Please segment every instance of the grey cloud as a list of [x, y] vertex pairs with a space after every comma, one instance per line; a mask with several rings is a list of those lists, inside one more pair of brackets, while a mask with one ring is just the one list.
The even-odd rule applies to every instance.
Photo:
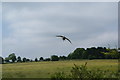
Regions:
[[[3, 55], [5, 56], [9, 54], [10, 52], [14, 52], [18, 55], [24, 56], [28, 56], [30, 53], [29, 57], [33, 58], [37, 56], [42, 56], [47, 57], [53, 54], [62, 55], [66, 55], [73, 51], [76, 47], [83, 47], [98, 46], [102, 46], [106, 45], [110, 40], [111, 45], [112, 43], [117, 41], [117, 3], [96, 3], [92, 2], [94, 3], [3, 3], [3, 14], [4, 12], [3, 19], [3, 24], [7, 24], [5, 29], [2, 30], [4, 31], [8, 31], [10, 36], [4, 37], [3, 35]], [[54, 37], [59, 34], [64, 35], [68, 37], [72, 40], [74, 44], [70, 45], [67, 41], [65, 42], [64, 43], [61, 39]], [[10, 31], [6, 29], [8, 28], [12, 30]]]
[[[0, 1], [0, 44], [2, 44], [2, 3]], [[0, 57], [2, 54], [2, 45], [0, 45]]]

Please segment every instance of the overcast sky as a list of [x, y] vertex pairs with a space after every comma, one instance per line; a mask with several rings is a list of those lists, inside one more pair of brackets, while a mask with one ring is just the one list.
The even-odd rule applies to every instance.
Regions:
[[0, 57], [2, 54], [2, 6], [0, 1], [0, 45], [1, 43], [0, 48]]
[[[86, 48], [95, 46], [96, 47], [100, 46], [103, 47], [108, 47], [108, 43], [112, 49], [114, 47], [117, 45], [118, 37], [118, 22], [117, 24], [118, 18], [118, 3], [108, 2], [86, 2], [72, 3], [74, 2], [69, 3], [65, 2], [62, 3], [58, 2], [50, 2], [46, 3], [42, 2], [27, 2], [29, 3], [21, 2], [16, 2], [12, 3], [8, 2], [9, 3], [6, 2], [2, 3], [3, 17], [2, 21], [3, 38], [3, 42], [2, 55], [3, 57], [7, 57], [10, 53], [14, 52], [17, 56], [25, 57], [35, 59], [33, 58], [45, 57], [49, 57], [52, 55], [59, 55], [57, 56], [63, 55], [67, 55], [72, 52], [77, 48]], [[71, 40], [73, 44], [71, 44], [67, 41], [62, 41], [62, 38], [58, 38], [54, 37], [57, 35], [63, 35], [67, 37]]]

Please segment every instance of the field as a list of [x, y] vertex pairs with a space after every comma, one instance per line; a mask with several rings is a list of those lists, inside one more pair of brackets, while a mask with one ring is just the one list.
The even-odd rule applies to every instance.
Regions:
[[86, 63], [84, 62], [87, 62], [87, 65], [88, 69], [94, 69], [99, 68], [103, 70], [107, 70], [108, 69], [115, 72], [118, 71], [118, 60], [107, 59], [105, 60], [75, 60], [59, 61], [51, 61], [35, 62], [19, 63], [3, 64], [2, 67], [2, 77], [5, 78], [50, 78], [52, 74], [53, 75], [56, 72], [65, 71], [63, 72], [70, 73], [71, 68], [75, 65], [74, 64], [78, 65], [82, 65]]

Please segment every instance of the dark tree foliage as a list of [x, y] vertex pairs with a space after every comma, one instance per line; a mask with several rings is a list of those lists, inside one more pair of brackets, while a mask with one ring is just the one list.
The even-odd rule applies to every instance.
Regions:
[[38, 62], [38, 60], [39, 59], [35, 58], [35, 62]]
[[10, 60], [7, 56], [5, 59], [6, 64], [7, 63], [11, 62], [10, 61]]
[[60, 58], [56, 55], [52, 55], [51, 57], [51, 61], [58, 61], [59, 59]]
[[65, 56], [61, 56], [60, 55], [59, 60], [66, 60], [68, 58]]
[[21, 57], [19, 55], [17, 58], [17, 62], [22, 62]]
[[0, 64], [3, 64], [4, 63], [4, 59], [0, 56]]
[[92, 48], [87, 48], [86, 50], [83, 48], [77, 48], [74, 52], [69, 54], [68, 57], [68, 59], [118, 59], [118, 55], [119, 57], [118, 52], [116, 49], [107, 49], [104, 47], [96, 47], [98, 48], [94, 47], [90, 47]]
[[17, 60], [16, 57], [15, 53], [10, 54], [8, 57], [10, 61], [11, 59], [13, 63], [14, 62]]
[[45, 58], [44, 61], [50, 61], [52, 59], [48, 58]]
[[85, 49], [83, 48], [77, 48], [74, 52], [69, 54], [68, 57], [68, 59], [83, 59], [87, 56], [85, 54]]
[[37, 61], [35, 62], [42, 61], [56, 61], [60, 60], [75, 59], [119, 59], [120, 57], [120, 48], [119, 50], [115, 49], [112, 49], [104, 47], [93, 47], [85, 49], [83, 48], [78, 48], [76, 49], [66, 57], [67, 56], [59, 56], [59, 57], [56, 55], [52, 55], [51, 58], [45, 58], [45, 59], [42, 57], [39, 58], [39, 61], [36, 57], [35, 60], [31, 60], [24, 57], [22, 60], [20, 56], [18, 56], [17, 59], [15, 53], [10, 54], [9, 56], [4, 59], [1, 57], [0, 58], [0, 64], [3, 63], [8, 63], [12, 61], [13, 62], [17, 61], [18, 62], [28, 62]]
[[24, 57], [22, 61], [25, 62], [27, 62], [27, 59]]
[[30, 62], [30, 59], [26, 59], [27, 62]]
[[103, 53], [105, 54], [105, 58], [108, 59], [118, 59], [119, 58], [119, 54], [120, 54], [116, 49], [108, 49], [108, 52]]
[[33, 62], [32, 58], [30, 61], [31, 62]]
[[44, 59], [45, 58], [41, 57], [40, 56], [39, 61], [43, 61]]

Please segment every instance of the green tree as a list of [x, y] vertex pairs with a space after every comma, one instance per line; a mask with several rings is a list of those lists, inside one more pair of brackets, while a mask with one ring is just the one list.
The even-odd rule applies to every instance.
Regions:
[[11, 54], [7, 57], [11, 60], [13, 61], [11, 62], [15, 62], [16, 61], [16, 57], [14, 53]]
[[24, 62], [28, 61], [27, 60], [24, 56], [23, 61]]
[[41, 58], [40, 56], [39, 61], [43, 61], [44, 60], [42, 56]]
[[17, 62], [22, 62], [21, 57], [19, 55], [17, 58]]
[[33, 62], [32, 58], [30, 61], [31, 62]]
[[7, 56], [5, 59], [6, 64], [7, 63], [11, 62], [8, 60], [10, 60]]
[[108, 52], [104, 52], [103, 54], [104, 54], [106, 59], [118, 59], [119, 57], [119, 52], [115, 49], [108, 49]]
[[72, 59], [72, 53], [70, 53], [69, 55], [68, 53], [67, 59]]
[[97, 58], [98, 52], [97, 54], [97, 49], [94, 47], [90, 47], [92, 48], [87, 48], [86, 53], [87, 51], [88, 57], [88, 59], [93, 59]]
[[30, 59], [26, 59], [26, 62], [30, 62]]
[[44, 61], [50, 61], [52, 59], [48, 58], [45, 58]]
[[74, 52], [69, 54], [68, 57], [68, 59], [83, 59], [85, 55], [85, 49], [83, 48], [77, 48]]
[[59, 59], [62, 60], [66, 60], [68, 58], [65, 56], [60, 56]]
[[59, 59], [60, 58], [56, 55], [52, 55], [51, 58], [52, 61], [58, 61]]
[[[105, 58], [105, 54], [103, 53], [110, 52], [104, 47], [96, 47], [98, 48], [94, 47], [90, 47], [92, 48], [87, 48], [86, 50], [83, 48], [78, 48], [75, 50], [73, 51], [75, 52], [70, 53], [67, 58], [70, 59], [104, 59]], [[111, 50], [111, 49], [110, 48], [110, 50]], [[114, 56], [115, 56], [115, 55], [114, 54]]]
[[35, 62], [38, 62], [38, 60], [39, 59], [35, 58]]

